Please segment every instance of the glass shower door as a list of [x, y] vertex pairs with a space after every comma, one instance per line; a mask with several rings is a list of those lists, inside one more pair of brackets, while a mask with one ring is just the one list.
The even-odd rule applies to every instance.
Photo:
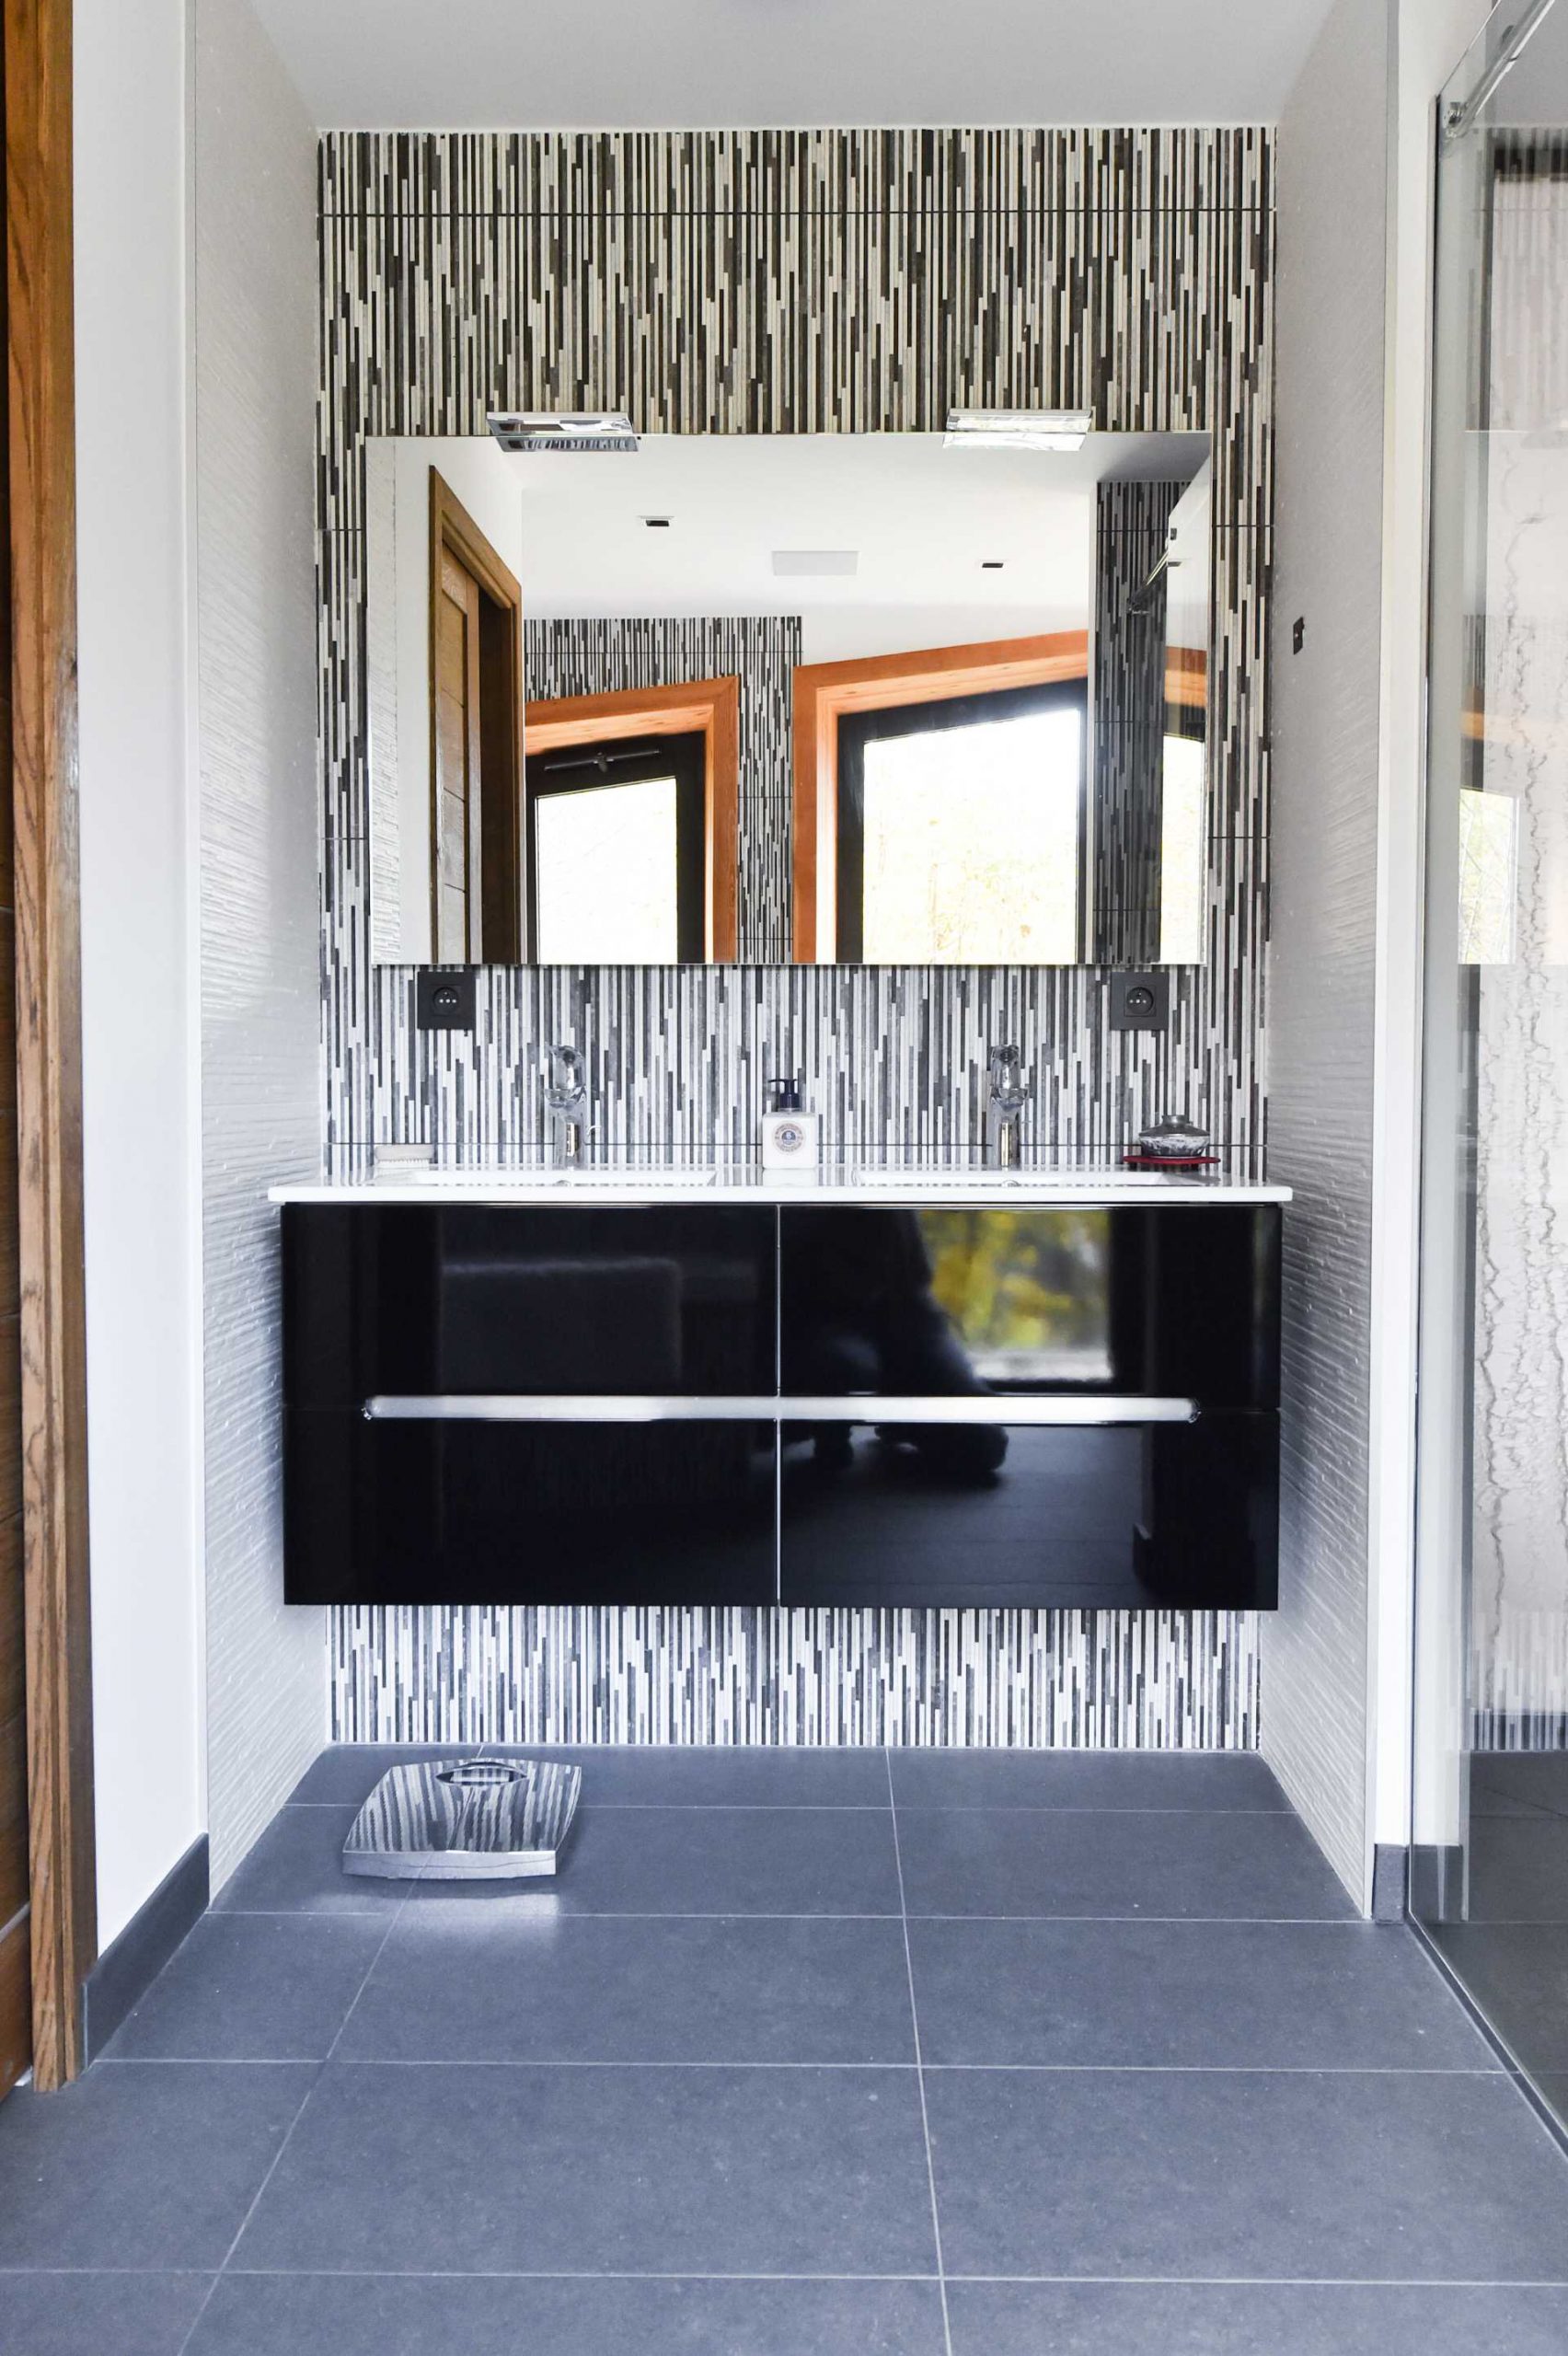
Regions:
[[1488, 29], [1445, 94], [1440, 119], [1432, 484], [1424, 1174], [1413, 1913], [1541, 2100], [1568, 2123], [1568, 0], [1512, 14], [1531, 35], [1506, 75], [1495, 75], [1510, 32]]

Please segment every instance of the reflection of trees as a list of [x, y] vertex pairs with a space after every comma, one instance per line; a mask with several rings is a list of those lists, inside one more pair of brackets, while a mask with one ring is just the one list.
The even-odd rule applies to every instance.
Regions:
[[1045, 1211], [990, 1207], [923, 1210], [920, 1222], [932, 1265], [932, 1290], [940, 1305], [959, 1322], [971, 1349], [1013, 1354], [1103, 1345], [1107, 1330], [1109, 1211], [1073, 1207]]

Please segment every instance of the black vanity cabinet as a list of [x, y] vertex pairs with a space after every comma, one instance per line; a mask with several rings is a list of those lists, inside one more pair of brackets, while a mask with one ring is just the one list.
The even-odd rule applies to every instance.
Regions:
[[776, 1226], [770, 1208], [443, 1205], [285, 1205], [283, 1212], [286, 1590], [290, 1600], [375, 1602], [771, 1602], [776, 1597]]
[[1277, 1580], [1279, 1209], [1275, 1204], [658, 1205], [479, 1205], [290, 1204], [283, 1208], [287, 1595], [296, 1602], [666, 1602], [992, 1608], [1272, 1607]]

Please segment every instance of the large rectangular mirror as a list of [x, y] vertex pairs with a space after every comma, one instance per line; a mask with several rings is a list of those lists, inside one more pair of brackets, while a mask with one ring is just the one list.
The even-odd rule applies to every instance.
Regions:
[[373, 952], [379, 962], [639, 964], [690, 962], [1148, 965], [1202, 956], [1211, 624], [1209, 445], [1204, 435], [1089, 433], [1075, 450], [952, 446], [942, 435], [646, 436], [629, 445], [520, 453], [492, 438], [373, 440], [367, 445], [366, 655], [370, 686]]

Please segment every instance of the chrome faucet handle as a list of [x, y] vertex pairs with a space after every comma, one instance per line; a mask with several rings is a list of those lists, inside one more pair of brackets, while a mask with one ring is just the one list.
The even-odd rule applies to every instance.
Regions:
[[552, 1110], [566, 1113], [580, 1108], [585, 1095], [584, 1064], [581, 1051], [571, 1045], [556, 1045], [549, 1048], [546, 1088], [547, 1101]]
[[583, 1112], [586, 1095], [584, 1065], [582, 1052], [565, 1044], [550, 1046], [545, 1081], [545, 1098], [555, 1159], [559, 1164], [578, 1165], [583, 1158], [584, 1131]]
[[988, 1075], [991, 1101], [1000, 1111], [1010, 1114], [1020, 1112], [1028, 1102], [1029, 1091], [1019, 1047], [1009, 1045], [992, 1049], [988, 1060]]

